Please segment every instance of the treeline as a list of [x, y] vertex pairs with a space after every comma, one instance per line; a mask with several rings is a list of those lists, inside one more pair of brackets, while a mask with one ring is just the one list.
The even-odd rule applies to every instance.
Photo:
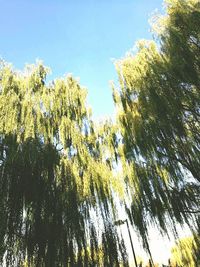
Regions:
[[155, 41], [141, 41], [137, 43], [137, 51], [116, 62], [116, 68], [119, 79], [119, 85], [113, 85], [113, 97], [117, 111], [116, 124], [109, 120], [99, 124], [92, 120], [91, 113], [86, 104], [86, 90], [70, 75], [47, 84], [46, 79], [49, 70], [40, 63], [25, 68], [23, 72], [14, 70], [10, 65], [2, 61], [0, 67], [0, 263], [6, 262], [6, 266], [128, 266], [128, 258], [123, 239], [118, 233], [114, 223], [118, 218], [118, 198], [132, 225], [136, 228], [146, 250], [150, 253], [148, 242], [148, 230], [151, 225], [156, 226], [161, 233], [166, 234], [172, 231], [177, 236], [177, 225], [188, 224], [194, 235], [197, 248], [194, 253], [195, 264], [199, 264], [200, 206], [200, 33], [200, 2], [196, 0], [167, 0], [165, 17], [157, 17], [154, 21]]

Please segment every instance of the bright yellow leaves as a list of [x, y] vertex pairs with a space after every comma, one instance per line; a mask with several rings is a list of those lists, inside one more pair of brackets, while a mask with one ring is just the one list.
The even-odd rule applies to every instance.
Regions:
[[195, 257], [195, 250], [198, 251], [198, 246], [194, 238], [194, 237], [190, 236], [192, 237], [187, 237], [179, 240], [176, 244], [177, 245], [173, 247], [171, 251], [172, 255], [172, 264], [176, 264], [179, 266], [183, 266], [194, 267], [199, 266], [199, 263]]

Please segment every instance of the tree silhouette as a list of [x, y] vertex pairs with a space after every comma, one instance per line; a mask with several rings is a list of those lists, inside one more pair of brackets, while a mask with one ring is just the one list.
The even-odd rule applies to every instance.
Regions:
[[176, 235], [176, 225], [178, 221], [182, 226], [185, 222], [192, 228], [198, 228], [199, 212], [200, 174], [200, 137], [199, 133], [200, 125], [200, 97], [199, 93], [200, 83], [200, 26], [200, 1], [193, 0], [187, 1], [169, 0], [166, 6], [167, 15], [163, 17], [158, 17], [153, 28], [157, 30], [156, 37], [157, 42], [144, 40], [137, 43], [137, 51], [134, 55], [131, 51], [125, 58], [116, 62], [116, 68], [119, 76], [120, 90], [113, 89], [113, 96], [118, 112], [118, 123], [122, 139], [118, 153], [123, 165], [124, 177], [129, 185], [132, 204], [126, 209], [132, 222], [136, 225], [144, 241], [144, 245], [148, 248], [148, 224], [156, 224], [164, 233], [173, 230]]
[[[0, 228], [0, 263], [5, 258], [7, 266], [22, 266], [23, 262], [27, 262], [28, 266], [67, 266], [69, 261], [72, 266], [94, 266], [94, 260], [100, 266], [98, 260], [99, 246], [103, 247], [107, 266], [118, 266], [122, 258], [127, 263], [126, 253], [121, 243], [121, 238], [117, 238], [116, 230], [110, 226], [113, 219], [115, 207], [112, 201], [111, 180], [107, 178], [112, 176], [112, 172], [105, 159], [100, 143], [103, 143], [103, 137], [97, 131], [85, 104], [86, 92], [75, 79], [70, 76], [56, 80], [48, 85], [45, 80], [48, 70], [40, 63], [34, 66], [29, 66], [22, 72], [15, 71], [6, 63], [2, 61], [0, 71], [0, 85], [1, 89], [0, 102], [0, 197], [0, 215], [1, 219]], [[97, 225], [101, 220], [104, 234], [102, 238]], [[97, 210], [102, 211], [95, 215], [92, 211]]]

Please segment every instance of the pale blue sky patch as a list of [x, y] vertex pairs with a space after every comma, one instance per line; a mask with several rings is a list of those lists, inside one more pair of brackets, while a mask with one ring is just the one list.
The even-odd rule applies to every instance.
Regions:
[[111, 57], [117, 59], [122, 57], [134, 44], [138, 39], [145, 38], [151, 38], [150, 27], [148, 23], [149, 18], [156, 8], [162, 10], [162, 0], [94, 0], [41, 0], [0, 0], [0, 8], [1, 12], [0, 21], [0, 56], [9, 62], [13, 63], [14, 67], [22, 69], [25, 63], [34, 63], [37, 58], [41, 59], [44, 63], [52, 69], [52, 75], [48, 78], [53, 79], [70, 72], [76, 77], [80, 77], [80, 83], [88, 88], [88, 103], [92, 106], [94, 117], [101, 117], [105, 115], [113, 115], [114, 109], [111, 90], [109, 86], [109, 80], [118, 80]]

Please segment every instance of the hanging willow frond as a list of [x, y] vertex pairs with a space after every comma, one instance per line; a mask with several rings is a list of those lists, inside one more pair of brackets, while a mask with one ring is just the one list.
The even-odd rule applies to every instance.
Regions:
[[[86, 266], [103, 265], [102, 257], [106, 262], [107, 266], [118, 266], [122, 261], [127, 262], [126, 254], [121, 239], [117, 238], [117, 232], [111, 227], [115, 210], [113, 200], [111, 184], [112, 171], [106, 162], [103, 150], [99, 143], [103, 143], [94, 127], [85, 103], [86, 99], [86, 92], [73, 77], [68, 76], [63, 79], [58, 79], [48, 85], [46, 81], [47, 69], [40, 63], [29, 67], [21, 73], [15, 71], [5, 63], [0, 68], [0, 201], [0, 264], [6, 261], [7, 266], [34, 266], [66, 266], [71, 265]], [[102, 237], [98, 222], [105, 226], [106, 231]], [[92, 209], [101, 211], [96, 216]]]
[[136, 225], [144, 241], [148, 236], [148, 226], [155, 223], [162, 232], [169, 232], [173, 228], [176, 234], [176, 225], [186, 223], [192, 228], [199, 219], [200, 163], [200, 56], [200, 5], [198, 0], [168, 0], [166, 6], [166, 15], [158, 20], [157, 42], [143, 40], [137, 43], [137, 50], [136, 54], [130, 53], [124, 58], [115, 63], [118, 74], [120, 89], [114, 89], [114, 99], [118, 112], [117, 127], [122, 136], [121, 148], [117, 151], [121, 157], [124, 178], [129, 187], [129, 192], [131, 204], [127, 210], [132, 223]]

